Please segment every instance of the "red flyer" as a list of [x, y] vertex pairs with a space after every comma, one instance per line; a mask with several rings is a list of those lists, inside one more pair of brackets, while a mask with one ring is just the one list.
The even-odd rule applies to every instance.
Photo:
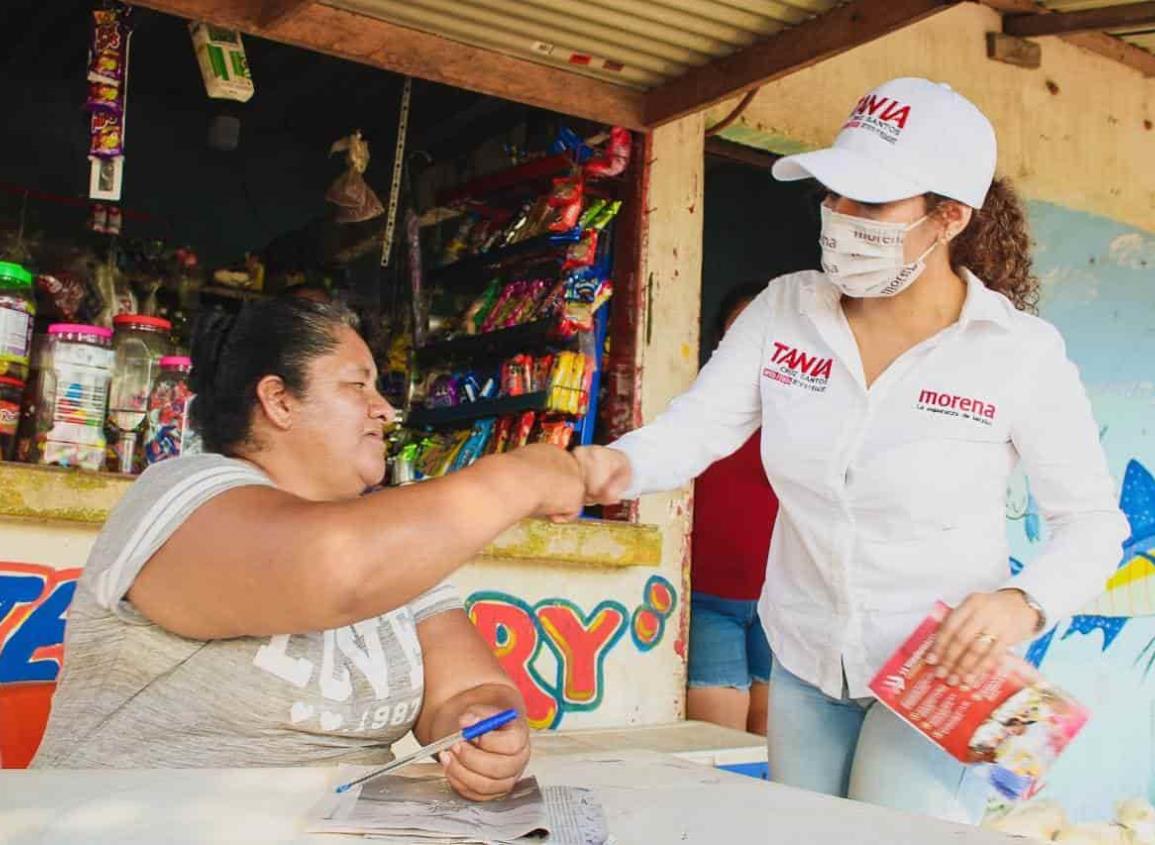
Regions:
[[941, 601], [876, 675], [869, 686], [882, 703], [961, 762], [985, 766], [992, 785], [1008, 798], [1026, 798], [1036, 793], [1048, 768], [1084, 725], [1090, 715], [1086, 708], [1066, 693], [1047, 682], [1033, 665], [1008, 652], [996, 670], [981, 678], [974, 687], [952, 686], [935, 676], [935, 667], [926, 663], [925, 657], [950, 608]]

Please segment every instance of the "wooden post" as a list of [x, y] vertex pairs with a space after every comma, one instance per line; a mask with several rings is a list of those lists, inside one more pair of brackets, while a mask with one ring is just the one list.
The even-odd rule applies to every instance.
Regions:
[[[705, 117], [700, 113], [655, 129], [647, 143], [648, 201], [645, 206], [640, 247], [639, 278], [642, 284], [642, 307], [638, 322], [636, 366], [639, 377], [638, 401], [642, 421], [646, 423], [665, 410], [670, 401], [690, 386], [697, 375], [702, 261]], [[645, 497], [639, 504], [639, 522], [658, 525], [663, 533], [663, 566], [680, 566], [682, 577], [678, 633], [675, 647], [684, 660], [686, 654], [689, 594], [690, 534], [692, 526], [692, 488], [688, 486], [678, 491]]]

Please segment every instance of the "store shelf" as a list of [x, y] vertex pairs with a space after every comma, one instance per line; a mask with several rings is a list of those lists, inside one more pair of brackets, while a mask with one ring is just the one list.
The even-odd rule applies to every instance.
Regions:
[[549, 390], [516, 396], [468, 403], [446, 408], [417, 408], [410, 411], [405, 420], [405, 425], [410, 428], [440, 428], [471, 423], [476, 420], [511, 415], [533, 410], [538, 411], [548, 409]]
[[100, 472], [37, 466], [10, 462], [0, 462], [0, 517], [87, 523], [101, 523], [135, 479], [130, 476]]
[[467, 257], [447, 265], [430, 270], [427, 275], [429, 282], [443, 282], [469, 276], [475, 277], [482, 270], [515, 258], [524, 258], [559, 250], [579, 241], [581, 237], [581, 230], [576, 228], [567, 232], [547, 234], [530, 238], [524, 241], [477, 255]]
[[502, 192], [515, 191], [520, 194], [533, 193], [533, 188], [544, 188], [550, 179], [567, 174], [574, 168], [573, 158], [567, 153], [541, 158], [472, 180], [460, 186], [442, 191], [436, 197], [437, 205], [456, 205], [482, 201]]
[[[587, 520], [566, 524], [555, 524], [537, 519], [518, 522], [477, 555], [476, 561], [481, 564], [557, 565], [587, 567], [599, 570], [621, 567], [655, 567], [661, 564], [661, 533], [657, 526]], [[94, 535], [135, 479], [131, 477], [71, 469], [39, 467], [0, 461], [0, 519], [18, 520], [56, 528], [88, 529]]]
[[465, 335], [429, 344], [416, 350], [416, 358], [419, 364], [426, 364], [445, 361], [475, 361], [494, 360], [509, 357], [528, 350], [540, 350], [549, 344], [558, 322], [558, 317], [549, 317], [524, 324], [475, 335]]

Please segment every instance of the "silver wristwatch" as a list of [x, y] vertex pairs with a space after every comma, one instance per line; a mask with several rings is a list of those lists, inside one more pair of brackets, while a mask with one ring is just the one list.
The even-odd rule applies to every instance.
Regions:
[[1046, 614], [1042, 606], [1027, 592], [1020, 589], [1019, 591], [1028, 607], [1036, 612], [1038, 616], [1038, 621], [1035, 629], [1033, 633], [1037, 635], [1047, 628], [1047, 619]]

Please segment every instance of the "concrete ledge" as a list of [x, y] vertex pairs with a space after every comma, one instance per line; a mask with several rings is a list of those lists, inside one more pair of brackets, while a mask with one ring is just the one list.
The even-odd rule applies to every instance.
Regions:
[[[590, 520], [569, 524], [557, 525], [541, 520], [526, 520], [511, 528], [482, 553], [480, 561], [538, 563], [607, 568], [636, 567], [658, 567], [661, 561], [661, 532], [654, 526]], [[0, 519], [77, 523], [95, 528], [102, 524], [133, 480], [124, 476], [0, 462]]]

